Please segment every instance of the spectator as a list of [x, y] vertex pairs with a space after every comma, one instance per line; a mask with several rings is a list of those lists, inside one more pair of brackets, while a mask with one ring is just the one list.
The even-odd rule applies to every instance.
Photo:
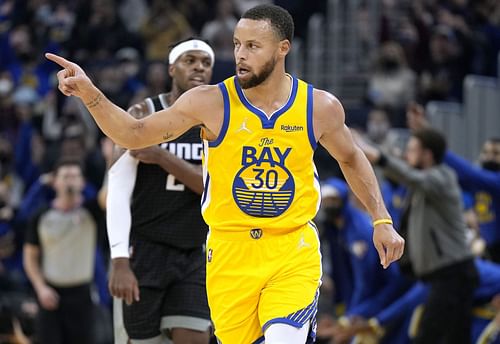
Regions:
[[187, 21], [190, 25], [194, 33], [200, 33], [203, 26], [213, 15], [216, 0], [173, 0], [174, 4], [177, 10], [185, 17]]
[[[9, 50], [12, 55], [7, 61], [1, 61], [2, 64], [5, 63], [2, 67], [8, 70], [12, 77], [15, 86], [23, 86], [31, 88], [35, 90], [39, 96], [44, 96], [52, 87], [49, 81], [50, 75], [54, 70], [46, 61], [39, 61], [36, 43], [31, 30], [27, 25], [20, 25], [12, 29], [9, 36]], [[49, 50], [47, 46], [44, 50]], [[50, 50], [55, 51], [55, 48]]]
[[115, 55], [115, 57], [118, 61], [118, 68], [120, 69], [120, 73], [124, 79], [124, 83], [121, 92], [127, 95], [128, 99], [135, 95], [139, 92], [143, 91], [145, 86], [139, 78], [139, 74], [141, 66], [141, 57], [139, 53], [135, 48], [130, 47], [126, 47], [119, 50]]
[[[486, 241], [488, 257], [496, 262], [500, 262], [500, 166], [500, 138], [491, 138], [485, 142], [479, 156], [479, 161], [480, 167], [472, 166], [474, 165], [450, 151], [447, 152], [444, 158], [444, 162], [454, 169], [458, 176], [460, 185], [467, 193], [472, 194], [475, 202], [474, 206], [479, 226], [480, 235]], [[415, 108], [407, 113], [409, 127], [414, 130], [429, 127], [430, 123], [426, 120], [424, 109], [420, 106]]]
[[[356, 323], [343, 331], [362, 335], [371, 334], [378, 338], [382, 338], [381, 343], [407, 344], [411, 342], [409, 337], [414, 337], [418, 329], [423, 307], [418, 307], [424, 304], [429, 294], [429, 286], [421, 282], [417, 282], [403, 294], [369, 320], [358, 318]], [[475, 308], [469, 316], [473, 329], [470, 339], [472, 343], [498, 343], [498, 326], [486, 326], [490, 323], [496, 322], [495, 313], [490, 310], [498, 307], [500, 288], [500, 265], [477, 258], [474, 263], [479, 274], [479, 284], [474, 293]], [[386, 330], [399, 323], [400, 335], [396, 338], [386, 336]], [[410, 326], [410, 318], [413, 318]], [[496, 327], [496, 336], [494, 330]], [[480, 337], [485, 339], [481, 341]]]
[[392, 124], [399, 124], [400, 120], [400, 113], [404, 108], [408, 102], [414, 100], [416, 93], [415, 87], [416, 76], [414, 72], [408, 68], [405, 56], [401, 46], [395, 42], [387, 42], [381, 48], [376, 60], [374, 70], [369, 80], [368, 93], [368, 97], [371, 102], [377, 106], [382, 106], [388, 108], [393, 117]]
[[121, 20], [125, 25], [128, 31], [135, 33], [139, 32], [140, 28], [141, 27], [149, 12], [148, 1], [144, 0], [127, 0], [123, 1], [120, 1], [119, 9], [118, 10]]
[[112, 58], [114, 52], [122, 47], [140, 45], [137, 36], [127, 30], [124, 24], [118, 15], [114, 0], [92, 0], [89, 5], [90, 7], [90, 12], [82, 11], [78, 12], [77, 22], [73, 35], [73, 42], [78, 42], [78, 48], [74, 48], [76, 56], [83, 60], [87, 60], [91, 61], [98, 60], [104, 60]]
[[233, 32], [236, 25], [237, 21], [233, 11], [233, 4], [232, 0], [218, 0], [216, 7], [216, 18], [209, 22], [205, 23], [201, 32], [201, 36], [205, 39], [211, 42], [218, 60], [221, 59], [225, 61], [232, 61], [233, 57]]
[[122, 106], [127, 107], [130, 100], [134, 94], [131, 90], [127, 90], [126, 87], [127, 76], [124, 69], [120, 67], [120, 62], [113, 59], [102, 61], [94, 69], [96, 81], [109, 95], [109, 97]]
[[388, 285], [398, 274], [396, 265], [392, 266], [386, 271], [380, 266], [375, 248], [371, 245], [372, 227], [370, 219], [367, 214], [351, 205], [349, 199], [349, 190], [347, 184], [338, 178], [329, 178], [322, 189], [322, 204], [325, 216], [322, 228], [330, 246], [332, 273], [336, 293], [335, 298], [336, 303], [343, 303], [346, 307], [346, 314], [349, 314], [351, 308], [355, 307], [365, 299], [375, 294], [381, 289]]
[[2, 115], [2, 119], [0, 122], [0, 135], [5, 136], [10, 142], [14, 141], [19, 123], [19, 121], [16, 115], [12, 98], [12, 94], [14, 90], [14, 84], [10, 73], [3, 71], [5, 72], [0, 72], [0, 112]]
[[[143, 98], [140, 91], [133, 99], [137, 102], [142, 100], [144, 97], [158, 94], [165, 90], [168, 86], [169, 83], [167, 79], [168, 69], [164, 62], [153, 62], [147, 66], [146, 75], [146, 89], [141, 93], [145, 94]], [[136, 98], [141, 97], [141, 100]]]
[[209, 22], [205, 23], [201, 32], [201, 36], [209, 41], [214, 48], [217, 60], [214, 66], [214, 71], [212, 79], [213, 82], [219, 82], [224, 80], [229, 77], [234, 73], [235, 67], [233, 56], [234, 45], [233, 44], [233, 32], [237, 22], [234, 12], [233, 0], [218, 0], [216, 7], [216, 18]]
[[66, 160], [59, 163], [55, 170], [54, 185], [56, 197], [49, 207], [41, 210], [33, 219], [26, 234], [26, 242], [24, 246], [24, 259], [25, 269], [37, 295], [40, 306], [38, 334], [41, 344], [74, 343], [93, 343], [93, 305], [90, 295], [90, 284], [93, 278], [94, 263], [96, 248], [97, 224], [100, 216], [97, 205], [92, 201], [82, 203], [83, 199], [81, 193], [84, 183], [81, 167], [77, 161]]
[[27, 337], [33, 333], [33, 328], [32, 323], [37, 307], [29, 295], [28, 287], [22, 266], [22, 250], [18, 249], [15, 234], [11, 226], [12, 209], [8, 209], [5, 205], [0, 207], [0, 318], [0, 343], [30, 343]]
[[500, 139], [496, 138], [491, 138], [484, 143], [479, 159], [480, 167], [473, 166], [473, 164], [449, 151], [445, 156], [445, 163], [455, 170], [459, 178], [460, 185], [467, 191], [474, 194], [475, 202], [475, 209], [478, 217], [479, 227], [481, 235], [485, 240], [487, 245], [487, 251], [491, 259], [496, 262], [500, 262]]
[[406, 196], [407, 192], [407, 188], [405, 186], [401, 185], [396, 182], [389, 179], [384, 179], [381, 183], [381, 189], [384, 201], [390, 214], [393, 221], [396, 225], [396, 228], [399, 228], [402, 213], [404, 209], [404, 203]]
[[[12, 208], [16, 208], [21, 201], [23, 184], [21, 180], [17, 176], [14, 170], [14, 156], [12, 144], [7, 140], [0, 136], [0, 202]], [[0, 218], [2, 218], [1, 214]]]
[[[477, 282], [477, 273], [473, 263], [472, 254], [466, 242], [466, 228], [462, 214], [462, 197], [456, 176], [453, 171], [442, 163], [446, 150], [446, 139], [439, 133], [431, 129], [424, 129], [413, 132], [407, 146], [406, 155], [407, 163], [382, 153], [374, 147], [360, 142], [370, 161], [383, 167], [387, 176], [407, 186], [409, 191], [407, 207], [403, 213], [399, 231], [407, 238], [406, 260], [412, 273], [429, 284], [430, 291], [422, 318], [421, 328], [415, 340], [415, 344], [426, 343], [469, 343], [471, 327], [469, 317], [473, 304], [473, 292]], [[404, 256], [400, 264], [405, 262]]]
[[171, 45], [174, 43], [190, 36], [192, 31], [189, 24], [184, 16], [174, 8], [170, 2], [162, 0], [153, 0], [149, 14], [142, 27], [141, 31], [146, 43], [146, 57], [150, 60], [164, 60], [167, 56]]
[[434, 30], [429, 43], [430, 54], [428, 63], [425, 66], [420, 78], [419, 92], [422, 99], [426, 102], [430, 100], [461, 100], [462, 81], [467, 71], [467, 65], [463, 60], [462, 52], [455, 35], [451, 28], [444, 26], [437, 26]]
[[483, 75], [494, 76], [498, 76], [497, 63], [497, 58], [500, 51], [500, 22], [498, 21], [500, 10], [500, 5], [497, 1], [483, 0], [470, 1], [474, 31], [473, 42], [475, 51], [473, 64], [471, 69], [475, 73]]
[[[401, 293], [409, 285], [400, 274], [397, 265], [391, 265], [386, 271], [380, 266], [375, 248], [371, 244], [372, 226], [366, 213], [354, 207], [349, 200], [349, 189], [345, 182], [337, 178], [329, 178], [322, 188], [322, 205], [325, 216], [322, 226], [322, 233], [329, 244], [331, 274], [334, 284], [336, 309], [345, 309], [342, 315], [341, 326], [354, 320], [360, 316], [369, 317], [381, 311], [384, 305]], [[335, 340], [342, 342], [342, 338], [336, 335]], [[325, 332], [325, 328], [319, 328], [319, 332]], [[324, 319], [319, 321], [319, 326], [324, 323]], [[343, 303], [343, 307], [337, 307]]]
[[374, 143], [380, 146], [381, 149], [396, 156], [402, 156], [408, 137], [407, 130], [402, 128], [394, 128], [392, 127], [388, 111], [383, 108], [374, 108], [368, 113], [368, 117], [366, 125], [366, 134], [368, 139]]
[[8, 304], [8, 300], [1, 300], [0, 307], [0, 343], [13, 344], [31, 344], [32, 342], [25, 334], [23, 331], [20, 320], [13, 310], [12, 305]]

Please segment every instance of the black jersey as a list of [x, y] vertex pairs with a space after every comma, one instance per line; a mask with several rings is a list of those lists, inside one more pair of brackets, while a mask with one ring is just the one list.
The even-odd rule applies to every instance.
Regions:
[[[131, 203], [132, 225], [131, 236], [165, 244], [183, 249], [199, 247], [205, 242], [207, 233], [207, 226], [202, 218], [200, 204], [201, 195], [195, 193], [159, 166], [154, 164], [146, 164], [139, 162], [137, 169], [137, 175]], [[193, 164], [202, 164], [202, 145], [200, 135], [200, 128], [193, 128], [174, 141], [161, 144], [160, 147]], [[145, 99], [150, 110], [157, 111], [169, 107], [163, 94], [157, 97]]]

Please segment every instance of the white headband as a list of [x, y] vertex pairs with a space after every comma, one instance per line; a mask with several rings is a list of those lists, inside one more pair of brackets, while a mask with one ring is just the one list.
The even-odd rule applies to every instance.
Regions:
[[186, 41], [179, 44], [172, 49], [169, 55], [169, 64], [173, 64], [181, 55], [188, 51], [195, 50], [206, 52], [210, 56], [211, 60], [211, 67], [214, 63], [214, 59], [215, 55], [213, 50], [208, 44], [200, 40], [195, 39]]

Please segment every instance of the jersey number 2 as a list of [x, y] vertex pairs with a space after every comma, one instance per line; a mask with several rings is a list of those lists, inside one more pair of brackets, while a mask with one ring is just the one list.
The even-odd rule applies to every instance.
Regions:
[[181, 183], [176, 183], [176, 179], [174, 175], [170, 174], [168, 174], [166, 182], [166, 190], [173, 191], [184, 191], [185, 189], [185, 185]]

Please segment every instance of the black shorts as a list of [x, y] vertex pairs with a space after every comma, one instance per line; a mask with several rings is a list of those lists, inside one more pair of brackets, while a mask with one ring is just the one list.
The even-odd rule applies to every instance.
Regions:
[[161, 330], [176, 327], [188, 328], [196, 330], [204, 330], [199, 327], [210, 322], [210, 316], [205, 285], [206, 272], [205, 261], [205, 254], [202, 247], [189, 250], [181, 250], [164, 245], [147, 241], [134, 240], [132, 244], [133, 249], [130, 262], [139, 284], [140, 294], [140, 302], [134, 302], [129, 306], [123, 303], [123, 315], [124, 325], [128, 335], [132, 339], [146, 339], [155, 337], [161, 334]]

